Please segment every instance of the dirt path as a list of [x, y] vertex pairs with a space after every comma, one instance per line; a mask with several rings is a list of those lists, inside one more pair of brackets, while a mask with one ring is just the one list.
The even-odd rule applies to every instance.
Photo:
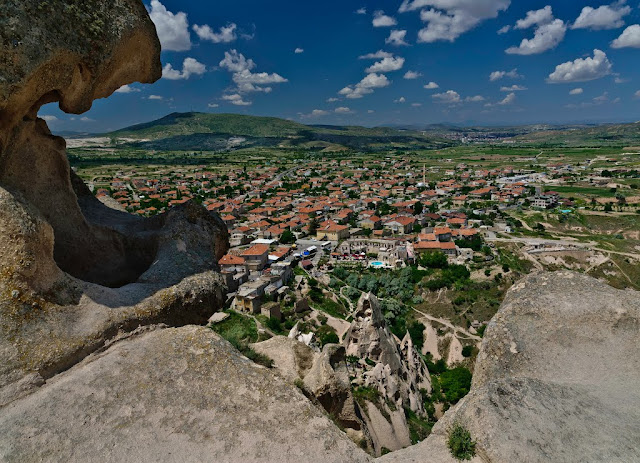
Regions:
[[446, 326], [454, 331], [454, 333], [461, 333], [467, 337], [463, 339], [470, 339], [478, 341], [482, 341], [480, 337], [472, 334], [466, 330], [460, 327], [454, 325], [448, 320], [431, 316], [415, 308], [411, 308], [416, 312], [426, 319], [433, 322], [439, 323], [442, 325]]

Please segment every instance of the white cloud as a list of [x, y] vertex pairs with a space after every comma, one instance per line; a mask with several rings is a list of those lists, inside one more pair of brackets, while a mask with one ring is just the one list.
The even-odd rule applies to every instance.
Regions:
[[452, 90], [447, 90], [449, 91], [432, 95], [432, 98], [439, 103], [454, 105], [461, 103], [462, 100], [460, 95], [456, 92]]
[[557, 66], [554, 72], [550, 74], [547, 80], [550, 83], [561, 83], [582, 82], [594, 80], [601, 78], [612, 73], [612, 66], [605, 53], [595, 48], [593, 58], [589, 57], [585, 58], [579, 58], [573, 61], [563, 63]]
[[[418, 32], [418, 41], [422, 43], [430, 43], [438, 41], [454, 41], [461, 35], [473, 29], [483, 21], [489, 19], [496, 18], [501, 11], [506, 11], [512, 0], [404, 0], [400, 7], [398, 12], [404, 12], [421, 10], [420, 16], [423, 22], [427, 23], [425, 27]], [[428, 9], [425, 7], [433, 7]]]
[[414, 80], [417, 79], [422, 76], [422, 74], [416, 71], [407, 71], [404, 76], [404, 79], [410, 80]]
[[486, 99], [484, 97], [480, 95], [478, 95], [474, 96], [465, 98], [465, 101], [468, 102], [482, 102]]
[[123, 85], [114, 92], [117, 93], [126, 94], [136, 92], [140, 92], [140, 89], [138, 89], [129, 85]]
[[394, 100], [394, 103], [405, 103], [406, 101], [407, 100], [403, 97], [398, 98], [400, 99]]
[[367, 73], [384, 73], [396, 71], [401, 70], [404, 64], [405, 59], [401, 57], [387, 57], [369, 67], [364, 71]]
[[370, 109], [366, 112], [369, 114], [371, 114], [375, 113], [375, 111]]
[[331, 97], [332, 98], [328, 98], [326, 101], [329, 103], [340, 101], [340, 99], [339, 98]]
[[156, 95], [151, 95], [147, 98], [150, 100], [163, 100], [164, 98], [162, 96]]
[[509, 25], [505, 25], [497, 31], [497, 32], [498, 35], [502, 35], [507, 33], [511, 30], [511, 26]]
[[616, 76], [614, 80], [614, 83], [617, 84], [621, 84], [626, 83], [630, 81], [630, 79], [625, 79], [618, 76]]
[[241, 72], [241, 71], [254, 69], [256, 65], [254, 61], [250, 59], [246, 59], [243, 55], [239, 53], [234, 49], [224, 53], [224, 59], [219, 63], [220, 67], [224, 68], [231, 72]]
[[496, 81], [502, 79], [506, 77], [513, 79], [516, 79], [523, 78], [523, 76], [519, 74], [517, 68], [510, 71], [495, 71], [490, 74], [489, 79], [491, 82]]
[[84, 116], [79, 119], [82, 122], [95, 122], [95, 120], [90, 118], [86, 116]]
[[565, 106], [568, 108], [573, 108], [571, 109], [580, 108], [584, 108], [603, 105], [606, 104], [617, 104], [622, 100], [619, 98], [615, 98], [614, 100], [610, 100], [608, 92], [605, 91], [602, 95], [594, 98], [591, 101], [583, 102], [579, 104], [569, 104]]
[[231, 23], [226, 26], [222, 26], [218, 33], [214, 32], [210, 26], [206, 25], [200, 26], [194, 24], [193, 29], [201, 40], [206, 40], [215, 43], [229, 43], [234, 41], [238, 38], [236, 34], [237, 24]]
[[620, 36], [611, 43], [611, 48], [624, 48], [628, 47], [635, 48], [640, 48], [640, 25], [632, 25], [626, 28]]
[[434, 89], [438, 89], [439, 87], [439, 85], [435, 82], [432, 81], [425, 85], [424, 84], [424, 88], [430, 90]]
[[636, 91], [634, 95], [636, 97], [634, 98], [639, 98], [640, 100], [640, 90]]
[[248, 59], [236, 50], [233, 49], [225, 53], [224, 58], [219, 64], [221, 68], [225, 69], [232, 73], [232, 80], [237, 85], [235, 89], [229, 90], [231, 93], [222, 97], [236, 106], [249, 106], [252, 102], [244, 100], [242, 94], [258, 92], [263, 93], [270, 93], [273, 89], [268, 85], [284, 83], [289, 81], [277, 73], [255, 72], [251, 71], [257, 66], [252, 59]]
[[40, 115], [39, 117], [45, 121], [48, 122], [55, 122], [60, 120], [55, 116], [51, 115], [50, 115]]
[[299, 47], [294, 50], [295, 55], [296, 54], [300, 54], [304, 53], [304, 49], [303, 49]]
[[340, 114], [347, 114], [352, 113], [352, 110], [348, 107], [339, 107], [335, 109], [334, 112]]
[[203, 75], [206, 71], [206, 66], [193, 58], [187, 57], [183, 62], [183, 66], [182, 71], [173, 68], [170, 62], [163, 67], [162, 77], [169, 80], [184, 80], [188, 79], [193, 75]]
[[389, 37], [385, 39], [385, 43], [388, 44], [398, 46], [408, 46], [408, 44], [405, 40], [407, 32], [406, 30], [391, 30]]
[[625, 5], [625, 0], [609, 5], [605, 5], [601, 6], [596, 9], [588, 6], [583, 8], [580, 15], [572, 26], [572, 29], [587, 29], [596, 30], [613, 29], [623, 27], [625, 23], [622, 18], [631, 12], [631, 7]]
[[581, 88], [577, 88], [570, 90], [569, 94], [572, 95], [579, 95], [583, 93], [585, 91]]
[[508, 105], [514, 103], [516, 99], [516, 94], [514, 93], [509, 93], [504, 99], [497, 104], [500, 105]]
[[191, 49], [191, 44], [188, 21], [186, 13], [180, 12], [175, 14], [167, 10], [165, 6], [158, 0], [152, 0], [149, 15], [156, 27], [157, 32], [163, 50], [174, 51], [186, 51]]
[[209, 103], [208, 106], [210, 108], [218, 108], [219, 106], [219, 104], [215, 103]]
[[523, 39], [518, 47], [511, 47], [506, 50], [506, 54], [530, 55], [539, 54], [554, 48], [564, 39], [567, 29], [567, 25], [561, 19], [554, 19], [551, 6], [547, 6], [542, 9], [528, 12], [525, 18], [517, 21], [515, 29], [526, 29], [535, 26], [534, 37], [531, 39]]
[[230, 94], [224, 95], [223, 94], [222, 99], [229, 102], [234, 105], [239, 106], [248, 106], [252, 104], [253, 103], [249, 101], [245, 101], [241, 95], [237, 93], [233, 94]]
[[541, 9], [540, 10], [528, 11], [525, 18], [517, 21], [514, 28], [523, 30], [529, 28], [533, 26], [538, 26], [551, 23], [554, 19], [554, 18], [551, 6], [548, 5]]
[[355, 13], [360, 15], [364, 15], [368, 12], [367, 11], [366, 7], [362, 7], [355, 11]]
[[380, 10], [374, 12], [374, 18], [372, 22], [374, 27], [391, 27], [397, 25], [396, 19], [390, 16], [384, 14], [384, 12]]
[[380, 59], [389, 58], [393, 57], [393, 54], [391, 53], [386, 52], [382, 50], [378, 50], [380, 51], [359, 56], [359, 59]]
[[364, 95], [373, 93], [375, 89], [383, 88], [389, 86], [391, 82], [389, 80], [384, 74], [371, 73], [362, 79], [358, 84], [345, 87], [338, 93], [349, 99], [358, 99], [363, 97]]
[[514, 84], [514, 85], [507, 87], [505, 86], [501, 87], [500, 91], [504, 92], [508, 92], [523, 91], [527, 90], [527, 88], [523, 86], [517, 85]]

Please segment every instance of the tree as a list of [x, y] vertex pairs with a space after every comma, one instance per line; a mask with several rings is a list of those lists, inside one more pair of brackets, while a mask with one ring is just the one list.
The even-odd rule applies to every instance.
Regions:
[[289, 230], [285, 230], [281, 235], [279, 239], [280, 243], [285, 244], [289, 244], [294, 243], [296, 239], [294, 234]]
[[310, 236], [315, 234], [319, 227], [319, 223], [317, 217], [313, 216], [315, 217], [312, 217], [308, 227]]
[[456, 403], [470, 391], [472, 377], [471, 372], [466, 368], [462, 367], [458, 367], [442, 373], [440, 377], [440, 382], [444, 396], [449, 403]]
[[437, 251], [430, 251], [420, 255], [419, 259], [419, 263], [422, 267], [429, 268], [435, 268], [442, 269], [448, 267], [448, 262], [447, 257], [444, 253]]
[[415, 203], [413, 207], [413, 211], [414, 215], [420, 215], [423, 211], [424, 207], [422, 203], [419, 201]]

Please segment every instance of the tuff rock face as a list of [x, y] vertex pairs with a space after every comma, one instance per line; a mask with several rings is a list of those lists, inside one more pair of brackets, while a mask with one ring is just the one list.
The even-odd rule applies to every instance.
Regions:
[[243, 357], [227, 342], [206, 327], [190, 327], [141, 330], [137, 335], [116, 343], [104, 352], [95, 354], [52, 380], [46, 386], [24, 399], [14, 402], [0, 410], [0, 461], [13, 463], [33, 461], [66, 462], [108, 461], [113, 462], [273, 462], [362, 463], [370, 461], [367, 455], [352, 442], [315, 406], [294, 386]]
[[[430, 376], [425, 364], [414, 347], [408, 333], [400, 343], [387, 327], [376, 297], [372, 293], [361, 296], [354, 314], [354, 321], [344, 337], [347, 355], [352, 355], [366, 361], [359, 363], [356, 382], [361, 382], [364, 386], [373, 387], [379, 391], [382, 396], [399, 408], [407, 407], [419, 414], [425, 413], [420, 389], [431, 391]], [[365, 358], [376, 365], [369, 369]]]
[[220, 218], [193, 204], [186, 204], [163, 215], [147, 220], [108, 208], [95, 199], [69, 168], [64, 139], [51, 135], [44, 120], [36, 118], [42, 104], [57, 101], [65, 112], [81, 113], [89, 109], [94, 99], [106, 97], [122, 85], [136, 81], [153, 82], [161, 76], [160, 47], [155, 28], [140, 0], [89, 1], [63, 0], [9, 0], [0, 3], [0, 234], [0, 395], [0, 405], [8, 403], [81, 360], [119, 334], [149, 323], [185, 324], [203, 322], [223, 304], [225, 289], [217, 273], [217, 261], [228, 249], [228, 233]]
[[510, 290], [501, 308], [487, 327], [475, 368], [471, 392], [437, 423], [428, 439], [413, 447], [399, 451], [382, 459], [389, 462], [422, 462], [428, 454], [430, 461], [455, 463], [446, 445], [448, 429], [456, 422], [466, 427], [477, 442], [477, 454], [473, 461], [482, 462], [551, 461], [574, 462], [640, 462], [640, 391], [637, 386], [640, 382], [640, 299], [637, 292], [616, 290], [603, 283], [581, 274], [564, 271], [529, 275]]

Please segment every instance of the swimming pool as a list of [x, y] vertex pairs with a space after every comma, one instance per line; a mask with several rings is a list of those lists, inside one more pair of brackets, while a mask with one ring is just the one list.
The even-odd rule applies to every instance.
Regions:
[[370, 263], [370, 266], [377, 268], [383, 267], [385, 264], [383, 262], [379, 261], [374, 261]]

